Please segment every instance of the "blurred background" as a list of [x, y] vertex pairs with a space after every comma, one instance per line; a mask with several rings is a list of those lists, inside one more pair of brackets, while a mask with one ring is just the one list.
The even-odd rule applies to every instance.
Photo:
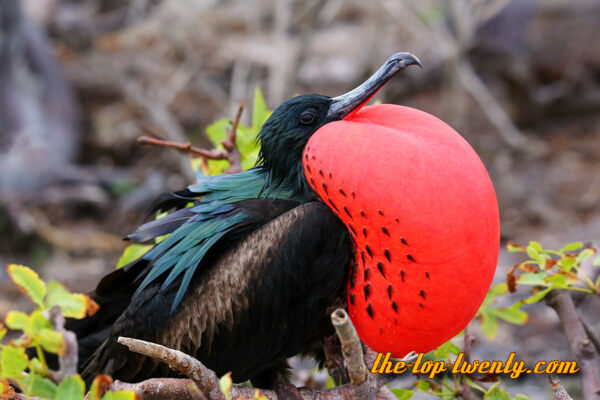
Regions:
[[[203, 129], [218, 118], [233, 118], [240, 103], [251, 106], [255, 87], [260, 86], [271, 109], [293, 94], [316, 92], [334, 97], [358, 85], [396, 51], [409, 51], [420, 57], [425, 69], [408, 69], [395, 78], [376, 96], [380, 101], [417, 107], [441, 118], [458, 130], [478, 152], [490, 172], [499, 200], [503, 242], [536, 240], [552, 248], [577, 240], [599, 243], [600, 229], [600, 3], [596, 0], [308, 0], [236, 0], [0, 0], [0, 262], [29, 264], [46, 279], [58, 279], [74, 290], [89, 291], [102, 275], [113, 269], [126, 244], [120, 239], [142, 222], [143, 211], [156, 195], [182, 188], [194, 179], [188, 158], [170, 149], [142, 147], [134, 140], [145, 133], [141, 126], [148, 126], [170, 140], [210, 148]], [[523, 326], [501, 325], [497, 338], [491, 342], [475, 332], [474, 355], [489, 359], [504, 359], [513, 350], [526, 362], [571, 358], [554, 312], [542, 306], [530, 309], [530, 322]], [[11, 309], [32, 307], [0, 270], [0, 317]], [[522, 392], [539, 399], [550, 398], [546, 377], [528, 377], [507, 383], [512, 393]], [[506, 270], [520, 259], [501, 252], [497, 281], [503, 281]], [[600, 310], [596, 300], [586, 306], [596, 315]], [[309, 379], [307, 371], [297, 370], [298, 381]], [[251, 113], [247, 110], [241, 121], [249, 121]]]

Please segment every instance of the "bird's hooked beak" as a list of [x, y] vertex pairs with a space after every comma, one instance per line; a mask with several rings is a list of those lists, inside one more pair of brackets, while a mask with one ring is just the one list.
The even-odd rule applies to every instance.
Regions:
[[393, 55], [367, 80], [359, 86], [348, 93], [332, 98], [332, 102], [327, 114], [328, 120], [339, 120], [343, 119], [355, 111], [358, 111], [363, 105], [369, 101], [374, 94], [398, 72], [411, 65], [417, 65], [422, 68], [421, 63], [417, 57], [410, 53], [406, 52], [401, 52]]

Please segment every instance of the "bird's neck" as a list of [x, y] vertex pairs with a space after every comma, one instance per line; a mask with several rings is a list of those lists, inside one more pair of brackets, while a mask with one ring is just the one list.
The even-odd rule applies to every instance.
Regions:
[[265, 184], [263, 194], [267, 197], [283, 197], [304, 202], [309, 201], [312, 197], [312, 190], [308, 184], [304, 175], [301, 162], [286, 166], [285, 170], [280, 168], [270, 169], [263, 167], [265, 178]]

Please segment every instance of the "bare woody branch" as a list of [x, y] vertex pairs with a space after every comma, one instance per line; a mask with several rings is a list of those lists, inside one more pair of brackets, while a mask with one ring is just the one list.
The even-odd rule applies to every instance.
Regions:
[[130, 351], [148, 356], [161, 361], [169, 365], [172, 369], [189, 377], [204, 394], [212, 400], [226, 400], [224, 395], [219, 386], [219, 380], [214, 372], [205, 367], [204, 365], [194, 358], [180, 351], [171, 349], [164, 346], [136, 339], [123, 337], [119, 337], [118, 342], [128, 347]]
[[65, 345], [65, 353], [59, 356], [59, 370], [52, 373], [52, 377], [54, 381], [59, 382], [68, 377], [77, 374], [78, 360], [78, 345], [77, 338], [74, 332], [66, 330], [64, 326], [65, 322], [65, 318], [62, 314], [61, 309], [57, 306], [53, 306], [50, 311], [50, 319], [56, 331], [62, 334]]
[[185, 143], [180, 143], [168, 140], [159, 139], [160, 135], [155, 131], [149, 127], [145, 126], [141, 126], [144, 131], [151, 136], [142, 136], [137, 138], [137, 143], [144, 145], [148, 145], [171, 148], [190, 155], [202, 157], [209, 160], [227, 160], [230, 165], [226, 172], [231, 173], [242, 172], [241, 155], [236, 145], [237, 129], [244, 107], [240, 105], [231, 126], [227, 133], [226, 137], [221, 143], [224, 149], [205, 149], [194, 146], [189, 142]]
[[557, 375], [551, 373], [548, 377], [553, 393], [553, 400], [573, 400], [566, 391]]
[[346, 311], [342, 309], [336, 309], [331, 315], [331, 320], [341, 343], [341, 347], [350, 380], [353, 385], [357, 385], [363, 383], [367, 378], [367, 371], [364, 360], [362, 346], [355, 329], [351, 322], [349, 317]]
[[119, 381], [115, 381], [111, 387], [111, 391], [117, 391], [124, 390], [134, 392], [140, 399], [147, 400], [162, 400], [166, 399], [179, 400], [205, 400], [207, 399], [192, 380], [188, 379], [172, 378], [154, 378], [138, 383], [128, 383]]
[[555, 310], [567, 337], [572, 351], [581, 369], [583, 400], [588, 400], [597, 399], [600, 394], [600, 379], [599, 358], [595, 348], [588, 336], [578, 314], [572, 299], [568, 292], [560, 290], [556, 290], [549, 293], [545, 302]]

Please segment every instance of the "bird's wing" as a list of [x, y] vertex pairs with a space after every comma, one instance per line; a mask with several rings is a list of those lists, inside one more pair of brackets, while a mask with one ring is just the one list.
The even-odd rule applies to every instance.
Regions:
[[194, 206], [177, 210], [163, 218], [148, 223], [142, 226], [131, 235], [137, 241], [144, 241], [168, 234], [170, 235], [154, 247], [139, 259], [107, 275], [100, 281], [92, 295], [93, 299], [100, 305], [100, 310], [94, 316], [81, 320], [69, 320], [67, 324], [69, 329], [76, 332], [79, 340], [80, 362], [84, 362], [108, 336], [112, 325], [127, 307], [135, 293], [140, 293], [150, 284], [158, 285], [161, 291], [176, 290], [176, 295], [168, 297], [171, 301], [170, 310], [174, 311], [186, 291], [190, 281], [194, 275], [201, 275], [202, 268], [210, 264], [210, 260], [206, 261], [204, 257], [213, 253], [218, 253], [228, 246], [269, 221], [300, 204], [292, 200], [270, 199], [251, 199], [229, 204], [202, 203], [198, 200]]
[[[290, 203], [273, 201], [262, 203], [258, 208], [252, 205], [254, 200], [261, 197], [265, 198], [287, 200], [297, 200], [291, 192], [269, 187], [268, 176], [259, 167], [238, 174], [211, 176], [198, 175], [196, 184], [189, 186], [186, 190], [161, 196], [153, 205], [152, 209], [181, 208], [165, 217], [145, 224], [129, 235], [128, 239], [137, 242], [145, 242], [166, 234], [171, 235], [142, 256], [142, 262], [147, 262], [148, 267], [136, 277], [141, 281], [137, 289], [138, 293], [159, 277], [163, 277], [162, 289], [169, 287], [181, 274], [183, 277], [172, 305], [173, 312], [183, 297], [198, 266], [203, 265], [202, 260], [211, 249], [221, 240], [232, 233], [240, 235], [277, 216], [291, 207]], [[140, 263], [135, 262], [124, 268], [127, 270]], [[193, 201], [193, 206], [184, 208], [189, 203]]]
[[[171, 305], [177, 294], [177, 285], [164, 288], [157, 283], [153, 283], [134, 295], [128, 307], [114, 324], [110, 337], [101, 350], [96, 353], [86, 372], [105, 372], [122, 379], [142, 379], [167, 372], [156, 372], [157, 363], [140, 356], [135, 356], [114, 342], [118, 336], [129, 336], [157, 342], [193, 355], [220, 374], [231, 370], [236, 381], [248, 379], [284, 359], [302, 351], [331, 331], [328, 314], [333, 306], [339, 305], [344, 293], [351, 253], [347, 230], [327, 207], [320, 203], [310, 202], [295, 207], [253, 231], [210, 259], [210, 264], [202, 267], [203, 273], [193, 280], [179, 307], [171, 314]], [[263, 199], [255, 202], [270, 202]]]

